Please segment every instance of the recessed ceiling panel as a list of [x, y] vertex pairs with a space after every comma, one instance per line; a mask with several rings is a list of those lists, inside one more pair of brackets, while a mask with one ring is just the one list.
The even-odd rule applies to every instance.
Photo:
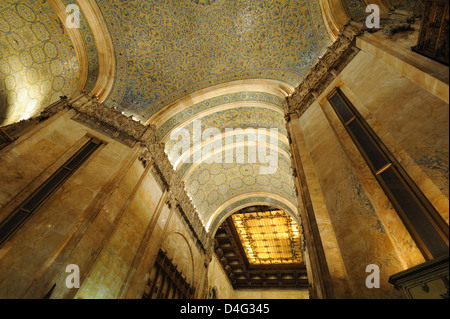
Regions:
[[236, 214], [232, 215], [232, 219], [249, 262], [251, 264], [275, 265], [282, 264], [303, 263], [301, 251], [300, 236], [299, 227], [293, 218], [286, 213], [281, 211], [273, 211]]

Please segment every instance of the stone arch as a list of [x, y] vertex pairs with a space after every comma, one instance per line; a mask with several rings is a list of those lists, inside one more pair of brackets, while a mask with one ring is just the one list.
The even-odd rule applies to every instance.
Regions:
[[106, 100], [113, 88], [116, 74], [116, 63], [114, 46], [112, 41], [111, 36], [102, 13], [95, 1], [77, 1], [78, 4], [86, 19], [92, 31], [98, 54], [99, 71], [97, 80], [94, 87], [90, 93], [98, 98], [98, 102], [103, 102]]
[[[88, 77], [88, 71], [89, 67], [88, 56], [87, 56], [85, 43], [79, 29], [75, 28], [66, 28], [65, 29], [71, 40], [75, 50], [77, 57], [79, 65], [79, 79], [78, 84], [75, 90], [72, 94], [80, 93], [84, 88], [86, 84]], [[61, 22], [65, 23], [67, 18], [69, 14], [66, 10], [64, 3], [60, 0], [49, 0], [48, 2], [57, 15]]]
[[292, 94], [294, 90], [293, 86], [281, 81], [266, 79], [246, 79], [244, 80], [238, 80], [212, 86], [208, 88], [189, 94], [178, 100], [168, 105], [159, 111], [148, 120], [144, 124], [151, 124], [158, 128], [175, 115], [185, 109], [193, 105], [201, 102], [205, 100], [226, 94], [243, 92], [247, 91], [264, 92], [269, 93], [284, 98], [290, 94]]
[[178, 231], [174, 231], [166, 237], [161, 245], [161, 249], [165, 251], [165, 252], [168, 257], [178, 269], [185, 277], [187, 282], [194, 288], [194, 283], [195, 275], [194, 277], [195, 269], [194, 258], [190, 243], [189, 242], [185, 235]]
[[344, 6], [341, 0], [319, 0], [321, 8], [323, 19], [330, 36], [334, 42], [336, 40], [339, 34], [341, 29], [350, 19], [350, 17], [346, 11]]
[[[265, 193], [259, 194], [251, 193], [234, 197], [226, 203], [215, 212], [211, 216], [207, 223], [207, 229], [213, 238], [217, 230], [220, 225], [230, 216], [236, 212], [244, 208], [257, 205], [268, 205], [276, 207], [284, 211], [289, 215], [294, 218], [298, 225], [301, 225], [301, 221], [296, 207], [283, 198], [274, 194]], [[232, 209], [222, 216], [221, 212], [224, 212], [227, 208], [243, 199], [257, 196], [261, 195], [266, 198], [266, 200], [250, 201], [237, 206], [232, 208]], [[287, 207], [283, 207], [279, 204], [288, 204]], [[275, 202], [278, 201], [279, 203]]]

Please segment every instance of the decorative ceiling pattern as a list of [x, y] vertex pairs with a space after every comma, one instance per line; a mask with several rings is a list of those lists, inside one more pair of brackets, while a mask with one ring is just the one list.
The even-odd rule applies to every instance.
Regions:
[[[189, 196], [193, 199], [202, 220], [209, 230], [216, 231], [219, 222], [236, 209], [254, 203], [271, 203], [296, 217], [297, 197], [295, 193], [285, 125], [283, 103], [288, 91], [300, 83], [303, 77], [332, 42], [324, 23], [319, 0], [94, 0], [104, 17], [88, 15], [93, 30], [82, 13], [79, 32], [84, 43], [88, 64], [88, 78], [83, 90], [91, 92], [99, 79], [113, 79], [107, 71], [101, 74], [99, 59], [104, 62], [106, 53], [103, 46], [96, 48], [96, 40], [108, 38], [97, 24], [103, 18], [108, 28], [114, 49], [114, 85], [105, 104], [146, 123], [158, 123], [157, 135], [166, 145], [166, 151], [186, 185]], [[70, 95], [82, 82], [78, 77], [80, 67], [76, 52], [68, 33], [47, 0], [0, 0], [0, 126], [33, 116], [63, 95]], [[244, 158], [248, 161], [236, 163], [236, 158], [226, 157], [225, 135], [220, 135], [222, 163], [191, 163], [197, 153], [203, 154], [211, 145], [206, 142], [190, 156], [177, 162], [177, 156], [171, 156], [178, 140], [170, 140], [170, 133], [177, 128], [185, 128], [192, 139], [194, 133], [193, 120], [201, 121], [200, 131], [214, 127], [224, 134], [226, 129], [278, 129], [278, 139], [274, 142], [264, 135], [266, 155], [275, 149], [276, 155], [269, 157], [271, 163], [276, 158], [276, 170], [271, 174], [262, 174], [260, 168], [269, 164], [248, 160], [259, 157], [255, 150], [245, 149]], [[364, 2], [357, 0], [342, 0], [350, 16], [356, 19], [366, 16]], [[389, 0], [392, 5], [417, 12], [421, 10], [421, 2], [417, 0]], [[79, 3], [74, 0], [53, 0], [63, 6]], [[239, 85], [247, 81], [246, 87], [241, 89]]]
[[[235, 94], [217, 96], [180, 111], [159, 128], [159, 136], [167, 136], [171, 131], [175, 132], [174, 127], [186, 129], [191, 145], [187, 156], [183, 157], [183, 153], [177, 152], [181, 139], [168, 139], [165, 145], [168, 156], [181, 178], [185, 181], [187, 192], [193, 201], [202, 220], [205, 225], [209, 223], [212, 215], [223, 203], [243, 195], [250, 198], [256, 193], [277, 194], [292, 205], [296, 207], [296, 200], [290, 160], [290, 151], [287, 142], [285, 123], [283, 114], [281, 110], [281, 98], [270, 94], [259, 92], [239, 92]], [[222, 135], [217, 141], [204, 141], [201, 147], [193, 147], [194, 126], [193, 117], [198, 121], [196, 130], [201, 133], [210, 128], [215, 128], [222, 134], [226, 133], [226, 129], [233, 130], [233, 134], [226, 136]], [[254, 106], [227, 108], [231, 101], [236, 101], [238, 106], [242, 100], [248, 101], [250, 97], [257, 104], [271, 102], [275, 109]], [[255, 144], [245, 144], [249, 139], [246, 133], [245, 128], [255, 129]], [[267, 162], [261, 162], [259, 146], [264, 143], [265, 155], [270, 155]], [[269, 174], [261, 174], [261, 168], [275, 165], [275, 169]], [[269, 132], [271, 128], [277, 129], [276, 138], [270, 137]], [[211, 114], [201, 117], [204, 110], [214, 110]], [[264, 134], [258, 135], [258, 128], [264, 128]], [[238, 151], [242, 150], [242, 157], [239, 161], [237, 156]], [[194, 158], [201, 158], [201, 163], [196, 163]], [[219, 157], [213, 156], [216, 150]]]
[[[256, 107], [238, 107], [216, 112], [198, 119], [197, 119], [201, 134], [208, 128], [217, 128], [220, 132], [224, 133], [226, 129], [233, 129], [260, 128], [277, 129], [280, 134], [286, 135], [285, 121], [283, 115], [279, 112], [268, 109]], [[165, 143], [168, 154], [172, 154], [172, 149], [179, 141], [174, 139], [170, 139]], [[192, 142], [194, 134], [194, 122], [190, 122], [184, 127], [188, 132]], [[174, 158], [170, 158], [170, 160], [175, 160]]]
[[365, 20], [369, 13], [364, 12], [367, 5], [364, 1], [365, 0], [342, 0], [343, 4], [349, 16], [356, 21]]
[[274, 105], [283, 111], [283, 99], [278, 96], [269, 93], [261, 92], [237, 92], [239, 93], [234, 93], [217, 96], [203, 101], [188, 107], [171, 117], [172, 118], [159, 127], [156, 134], [162, 140], [173, 129], [178, 125], [191, 119], [201, 112], [220, 106], [225, 106], [230, 103], [247, 102], [262, 102]]
[[187, 189], [199, 213], [200, 217], [206, 225], [210, 218], [212, 213], [216, 211], [221, 205], [229, 200], [242, 195], [255, 196], [251, 194], [263, 192], [280, 196], [296, 207], [296, 199], [294, 191], [294, 184], [290, 164], [290, 160], [283, 157], [278, 157], [278, 166], [274, 174], [260, 174], [260, 168], [265, 164], [257, 163], [223, 163], [203, 164], [196, 168], [190, 175], [186, 182]]
[[27, 119], [37, 114], [46, 106], [54, 102], [62, 95], [70, 95], [75, 89], [78, 82], [78, 61], [71, 41], [61, 22], [51, 7], [46, 1], [29, 0], [1, 0], [0, 5], [0, 125], [6, 125], [23, 119]]
[[[94, 87], [96, 83], [99, 74], [99, 70], [98, 53], [97, 48], [95, 44], [94, 37], [91, 29], [82, 11], [80, 11], [80, 26], [79, 30], [83, 38], [88, 58], [88, 78], [84, 88], [85, 91], [90, 92]], [[77, 1], [73, 0], [61, 0], [66, 7], [72, 4], [77, 4]]]
[[281, 210], [279, 211], [271, 211], [251, 213], [237, 213], [232, 215], [232, 219], [245, 252], [248, 260], [250, 264], [276, 265], [283, 264], [302, 263], [303, 261], [301, 250], [300, 232], [299, 227], [293, 218]]
[[130, 0], [125, 2], [118, 0], [97, 0], [99, 5], [107, 21], [116, 50], [117, 69], [116, 84], [106, 104], [134, 114], [144, 121], [172, 102], [195, 91], [218, 84], [240, 79], [263, 78], [282, 80], [294, 86], [298, 85], [304, 75], [331, 42], [323, 22], [318, 0], [286, 1], [273, 1], [239, 0], [231, 1], [219, 0], [210, 5], [197, 5], [191, 0], [169, 1]]
[[[177, 171], [179, 176], [182, 180], [186, 180], [190, 175], [190, 170], [196, 166], [195, 159], [202, 158], [203, 161], [210, 161], [211, 163], [216, 162], [218, 158], [222, 160], [226, 159], [226, 153], [222, 150], [221, 155], [215, 154], [215, 146], [223, 146], [227, 147], [228, 138], [223, 138], [222, 140], [217, 142], [213, 141], [207, 143], [202, 147], [191, 151], [189, 157], [186, 157], [186, 161], [180, 162], [177, 166]], [[283, 156], [289, 160], [290, 152], [289, 146], [282, 141], [278, 139], [275, 140], [270, 138], [270, 136], [266, 135], [267, 136], [257, 137], [260, 142], [264, 143], [264, 137], [265, 137], [266, 149], [266, 154], [270, 154], [272, 148], [272, 152], [277, 152], [278, 156]], [[233, 158], [236, 162], [237, 155], [241, 148], [244, 150], [242, 157], [248, 160], [248, 154], [245, 149], [245, 144], [241, 142], [236, 142], [239, 140], [246, 141], [247, 136], [243, 135], [237, 135], [233, 136], [235, 143], [228, 150], [229, 152], [233, 151]], [[259, 144], [254, 143], [254, 147], [258, 147]]]

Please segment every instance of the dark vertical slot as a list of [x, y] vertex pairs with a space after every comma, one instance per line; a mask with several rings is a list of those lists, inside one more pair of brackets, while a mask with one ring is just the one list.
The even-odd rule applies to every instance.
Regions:
[[431, 255], [435, 257], [445, 255], [448, 251], [448, 247], [434, 227], [431, 221], [424, 213], [425, 209], [406, 185], [399, 174], [395, 170], [393, 167], [381, 172], [380, 177], [395, 200], [398, 207], [403, 210], [403, 212], [424, 244], [430, 251]]
[[72, 175], [76, 169], [82, 165], [102, 143], [98, 140], [92, 137], [88, 142], [51, 176], [5, 219], [0, 224], [0, 247], [14, 234], [27, 219], [31, 217], [34, 212], [38, 210], [53, 193]]
[[427, 259], [437, 258], [448, 253], [448, 228], [445, 222], [425, 196], [413, 182], [393, 156], [364, 119], [345, 96], [340, 89], [336, 88], [329, 96], [328, 99], [353, 141], [360, 151], [372, 172], [394, 207], [419, 248]]

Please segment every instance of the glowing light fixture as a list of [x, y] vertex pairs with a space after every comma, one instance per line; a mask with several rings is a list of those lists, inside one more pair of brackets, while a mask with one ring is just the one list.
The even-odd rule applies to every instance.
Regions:
[[249, 262], [252, 264], [283, 264], [302, 263], [300, 235], [299, 227], [293, 218], [283, 211], [273, 211], [236, 214], [232, 215], [232, 219]]

